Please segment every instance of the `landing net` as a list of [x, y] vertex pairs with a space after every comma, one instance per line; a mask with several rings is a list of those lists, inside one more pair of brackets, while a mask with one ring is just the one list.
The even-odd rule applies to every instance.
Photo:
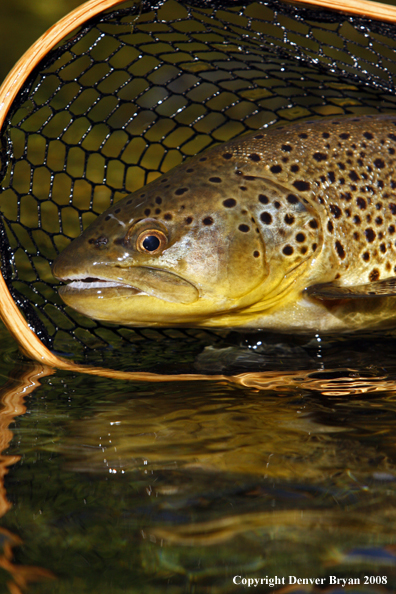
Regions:
[[126, 2], [93, 18], [48, 53], [32, 73], [9, 111], [1, 136], [1, 271], [12, 297], [41, 341], [52, 349], [69, 352], [129, 342], [175, 340], [181, 344], [198, 339], [208, 344], [219, 339], [220, 333], [210, 331], [133, 329], [97, 323], [66, 307], [57, 294], [58, 283], [51, 275], [50, 265], [57, 255], [110, 205], [198, 152], [247, 132], [284, 122], [347, 114], [396, 113], [396, 25], [324, 10], [298, 7], [271, 0], [260, 2], [240, 2], [231, 1], [145, 2], [138, 4]]

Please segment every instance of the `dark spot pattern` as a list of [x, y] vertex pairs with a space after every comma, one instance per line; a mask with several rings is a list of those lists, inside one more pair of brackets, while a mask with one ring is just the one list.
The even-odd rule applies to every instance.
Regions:
[[237, 203], [235, 199], [231, 198], [230, 198], [223, 201], [223, 205], [227, 208], [231, 208], [236, 206]]
[[219, 177], [210, 177], [209, 180], [210, 182], [215, 183], [221, 183], [222, 181], [223, 180]]
[[293, 254], [294, 252], [294, 250], [292, 246], [288, 245], [286, 245], [283, 249], [282, 251], [284, 255], [289, 256]]
[[375, 240], [376, 234], [372, 228], [367, 228], [364, 232], [365, 235], [368, 242], [371, 243]]
[[310, 189], [310, 183], [302, 180], [297, 180], [293, 182], [293, 186], [299, 191], [309, 191]]
[[370, 272], [369, 277], [370, 282], [374, 282], [378, 280], [379, 280], [380, 276], [380, 272], [379, 271], [377, 268], [375, 268]]
[[253, 153], [249, 155], [249, 159], [253, 161], [254, 162], [258, 162], [262, 159], [260, 157], [257, 153]]
[[263, 204], [268, 204], [269, 202], [269, 198], [265, 195], [264, 194], [260, 194], [259, 197], [259, 202]]
[[244, 224], [240, 224], [238, 227], [238, 229], [242, 232], [247, 233], [245, 232], [249, 232], [250, 228], [248, 225]]
[[328, 155], [324, 153], [318, 152], [317, 152], [313, 154], [313, 158], [318, 162], [325, 161], [328, 159]]
[[282, 171], [282, 167], [279, 165], [275, 165], [270, 167], [270, 171], [275, 174], [277, 174], [281, 172]]
[[213, 224], [214, 222], [213, 218], [209, 216], [207, 217], [205, 217], [202, 221], [204, 225], [209, 226]]
[[267, 225], [270, 225], [272, 222], [272, 217], [270, 213], [268, 212], [262, 212], [260, 216], [261, 221]]
[[345, 259], [345, 251], [343, 246], [340, 241], [336, 241], [335, 245], [338, 255], [342, 260]]

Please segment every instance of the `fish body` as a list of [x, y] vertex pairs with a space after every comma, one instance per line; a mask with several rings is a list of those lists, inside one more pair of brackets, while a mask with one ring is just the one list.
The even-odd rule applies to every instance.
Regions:
[[122, 199], [106, 211], [60, 254], [53, 266], [53, 276], [70, 283], [60, 288], [60, 295], [67, 304], [84, 314], [95, 319], [132, 326], [194, 326], [255, 328], [299, 332], [344, 332], [396, 326], [396, 116], [362, 116], [304, 122], [253, 133], [214, 148], [193, 158], [136, 192]]

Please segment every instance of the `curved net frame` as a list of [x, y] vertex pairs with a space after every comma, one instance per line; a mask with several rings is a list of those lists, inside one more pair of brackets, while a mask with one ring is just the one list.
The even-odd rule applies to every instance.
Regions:
[[[229, 0], [158, 1], [145, 0], [138, 4], [123, 2], [91, 18], [51, 49], [32, 71], [7, 112], [1, 135], [1, 271], [9, 293], [40, 342], [51, 349], [70, 352], [125, 342], [172, 337], [182, 341], [197, 335], [183, 330], [153, 331], [111, 326], [90, 320], [65, 306], [57, 294], [57, 281], [52, 277], [50, 267], [57, 254], [111, 204], [199, 152], [250, 131], [283, 122], [346, 114], [396, 113], [396, 25], [318, 8], [306, 9], [271, 0], [257, 2]], [[198, 337], [209, 342], [217, 339], [217, 333], [201, 330]]]

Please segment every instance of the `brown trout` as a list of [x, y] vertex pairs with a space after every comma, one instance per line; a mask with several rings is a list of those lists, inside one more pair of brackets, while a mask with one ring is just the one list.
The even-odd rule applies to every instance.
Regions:
[[194, 326], [255, 328], [299, 332], [342, 332], [396, 326], [396, 116], [361, 116], [305, 122], [254, 133], [208, 150], [113, 205], [62, 252], [53, 265], [53, 276], [68, 283], [59, 290], [62, 299], [75, 310], [95, 319], [131, 326]]

